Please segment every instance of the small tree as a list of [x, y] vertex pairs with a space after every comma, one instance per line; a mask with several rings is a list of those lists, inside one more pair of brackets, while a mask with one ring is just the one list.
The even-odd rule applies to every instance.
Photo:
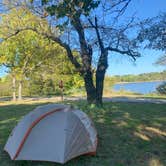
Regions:
[[166, 95], [166, 82], [163, 83], [157, 87], [157, 91], [158, 93]]

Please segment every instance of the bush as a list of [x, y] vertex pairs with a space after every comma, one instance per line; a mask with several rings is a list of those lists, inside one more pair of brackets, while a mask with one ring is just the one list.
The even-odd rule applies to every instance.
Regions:
[[166, 94], [166, 82], [163, 83], [157, 87], [157, 92], [161, 94]]

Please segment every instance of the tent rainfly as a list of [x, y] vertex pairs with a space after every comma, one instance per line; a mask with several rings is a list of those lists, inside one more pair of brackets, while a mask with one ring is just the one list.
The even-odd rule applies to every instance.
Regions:
[[49, 105], [40, 106], [35, 109], [24, 117], [17, 125], [13, 130], [4, 148], [4, 150], [8, 152], [12, 160], [28, 160], [45, 161], [49, 161], [61, 163], [65, 163], [73, 158], [85, 154], [95, 154], [97, 146], [97, 133], [93, 124], [89, 117], [83, 112], [79, 110], [71, 108], [70, 106], [59, 104], [47, 104]]

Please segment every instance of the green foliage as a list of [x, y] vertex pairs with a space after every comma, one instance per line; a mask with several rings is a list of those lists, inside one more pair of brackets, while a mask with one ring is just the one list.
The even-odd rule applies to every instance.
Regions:
[[12, 91], [11, 86], [11, 81], [12, 81], [10, 76], [4, 76], [6, 77], [2, 77], [0, 81], [0, 96], [11, 96], [11, 89]]
[[138, 40], [141, 42], [145, 41], [145, 40], [149, 42], [146, 42], [146, 47], [153, 49], [159, 50], [166, 51], [165, 45], [166, 41], [165, 35], [166, 19], [166, 13], [163, 13], [158, 16], [151, 19], [147, 19], [144, 24], [144, 28], [142, 30], [139, 34], [138, 36]]
[[[146, 41], [145, 43], [145, 47], [148, 48], [152, 49], [159, 50], [166, 52], [166, 46], [165, 48], [166, 38], [166, 11], [158, 16], [151, 19], [147, 19], [144, 24], [144, 28], [141, 29], [143, 30], [139, 33], [138, 38], [139, 41], [142, 42]], [[162, 65], [166, 65], [166, 57], [164, 54], [162, 57], [157, 60], [156, 64]]]
[[134, 82], [145, 81], [149, 81], [162, 80], [166, 80], [166, 71], [162, 71], [164, 72], [155, 72], [147, 73], [136, 75], [130, 75], [114, 76], [115, 81], [118, 82]]
[[47, 80], [48, 81], [44, 84], [43, 93], [44, 91], [44, 95], [54, 95], [55, 91], [55, 89], [54, 84], [52, 79], [51, 79]]
[[48, 3], [50, 1], [48, 0], [42, 0], [42, 5], [44, 5]]
[[[10, 74], [15, 74], [17, 80], [22, 80], [24, 85], [23, 86], [23, 94], [28, 95], [54, 95], [59, 92], [58, 83], [62, 79], [64, 83], [65, 91], [70, 89], [74, 86], [79, 87], [80, 85], [80, 76], [76, 74], [75, 70], [71, 63], [66, 56], [63, 49], [57, 44], [30, 30], [26, 30], [21, 32], [18, 34], [8, 39], [3, 41], [0, 45], [0, 63], [6, 66], [9, 70]], [[8, 24], [9, 27], [12, 26], [16, 29], [18, 25], [20, 26], [24, 26], [24, 24], [28, 25], [25, 21], [29, 19], [30, 20], [34, 20], [34, 25], [37, 23], [38, 18], [34, 17], [32, 13], [27, 10], [19, 9], [21, 10], [13, 10], [8, 14], [4, 14], [2, 17], [2, 21], [0, 22], [0, 26]], [[11, 33], [9, 29], [5, 29], [5, 32], [0, 31], [0, 35], [3, 37], [6, 33]], [[29, 22], [29, 26], [33, 25], [33, 21]], [[23, 19], [20, 22], [20, 16]], [[44, 24], [46, 28], [48, 24]], [[77, 55], [75, 52], [74, 54], [76, 57]], [[10, 91], [13, 89], [9, 87]]]
[[157, 87], [157, 92], [161, 94], [166, 95], [166, 82], [164, 82], [164, 83]]
[[[90, 11], [98, 7], [98, 6], [100, 2], [99, 0], [95, 1], [96, 0], [74, 0], [76, 1], [70, 0], [64, 0], [60, 1], [60, 2], [47, 7], [46, 8], [47, 11], [51, 16], [56, 15], [58, 19], [59, 18], [62, 18], [66, 16], [69, 17], [69, 16], [72, 17], [75, 15], [79, 15], [80, 14], [80, 10], [81, 10], [81, 14], [82, 13], [87, 16], [88, 16]], [[49, 2], [54, 2], [51, 0], [42, 0], [43, 5], [47, 4]]]
[[[53, 50], [49, 48], [52, 48], [52, 44], [47, 40], [40, 36], [34, 32], [29, 30], [25, 31], [23, 31], [16, 35], [8, 39], [3, 41], [0, 46], [0, 63], [4, 65], [9, 68], [9, 71], [16, 74], [18, 78], [23, 77], [28, 74], [29, 74], [29, 72], [35, 68], [35, 66], [47, 56], [48, 56], [48, 50], [54, 51]], [[37, 17], [34, 16], [30, 11], [21, 9], [17, 10], [13, 9], [8, 15], [8, 13], [3, 15], [2, 16], [0, 24], [1, 27], [11, 27], [11, 29], [5, 28], [1, 31], [0, 32], [0, 37], [1, 35], [2, 39], [6, 37], [4, 35], [12, 33], [12, 28], [14, 29], [19, 27], [30, 26], [37, 24]], [[34, 20], [30, 22], [28, 20]], [[21, 17], [21, 22], [20, 20]]]
[[113, 77], [109, 76], [106, 76], [104, 82], [104, 86], [105, 88], [109, 87], [109, 88], [113, 86], [116, 82], [116, 78], [112, 76]]

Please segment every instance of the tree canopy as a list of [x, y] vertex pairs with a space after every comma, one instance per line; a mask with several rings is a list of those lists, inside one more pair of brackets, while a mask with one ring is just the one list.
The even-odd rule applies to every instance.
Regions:
[[[31, 30], [25, 30], [27, 31], [22, 31], [18, 34], [4, 40], [0, 45], [0, 64], [5, 66], [8, 68], [8, 72], [12, 75], [13, 79], [13, 84], [18, 81], [19, 85], [19, 99], [21, 99], [22, 93], [22, 84], [26, 81], [24, 80], [29, 80], [29, 84], [34, 83], [41, 84], [44, 89], [40, 89], [41, 93], [47, 94], [51, 85], [52, 89], [52, 94], [55, 93], [55, 84], [62, 79], [62, 74], [65, 83], [72, 80], [68, 75], [72, 73], [73, 75], [72, 77], [76, 76], [73, 68], [71, 64], [66, 57], [62, 48], [54, 42], [42, 36]], [[21, 8], [18, 10], [14, 9], [10, 11], [10, 13], [5, 14], [1, 17], [2, 19], [0, 25], [2, 27], [8, 25], [8, 27], [12, 27], [14, 30], [18, 26], [22, 27], [23, 26], [30, 26], [37, 23], [38, 18], [31, 13], [28, 9], [25, 10]], [[2, 38], [7, 34], [11, 34], [12, 30], [6, 27], [0, 34]], [[31, 22], [27, 22], [27, 18], [28, 20], [32, 19], [35, 23]], [[13, 85], [13, 90], [15, 91], [17, 85]], [[44, 24], [43, 26], [48, 26], [48, 24]], [[35, 82], [37, 81], [42, 82], [40, 83]], [[42, 31], [44, 28], [42, 26]], [[44, 83], [42, 81], [43, 79]]]
[[153, 49], [162, 51], [163, 53], [164, 51], [164, 55], [157, 60], [156, 64], [162, 65], [166, 65], [166, 31], [166, 13], [163, 13], [153, 18], [144, 20], [141, 25], [141, 29], [142, 28], [138, 36], [138, 40], [145, 43], [145, 48]]
[[146, 39], [146, 48], [155, 49], [157, 50], [166, 51], [166, 19], [166, 13], [165, 13], [160, 14], [160, 15], [153, 18], [147, 19], [142, 22], [141, 30], [138, 36], [138, 40], [141, 42], [145, 41]]

